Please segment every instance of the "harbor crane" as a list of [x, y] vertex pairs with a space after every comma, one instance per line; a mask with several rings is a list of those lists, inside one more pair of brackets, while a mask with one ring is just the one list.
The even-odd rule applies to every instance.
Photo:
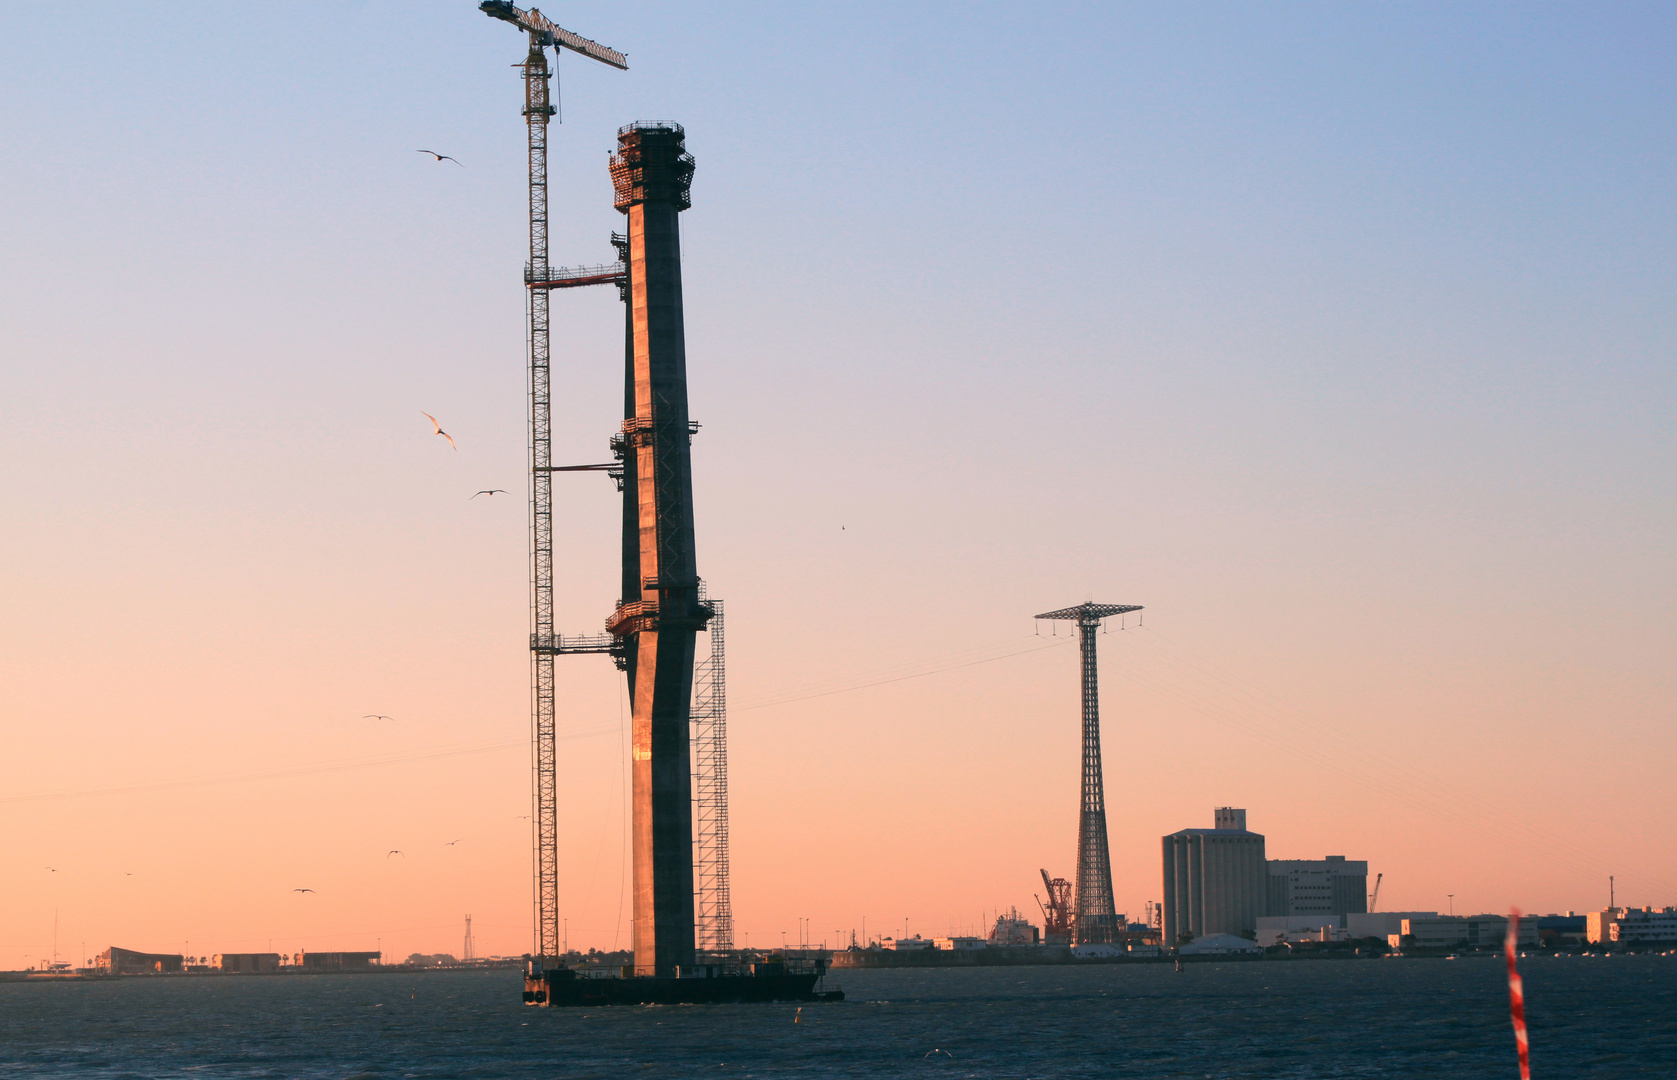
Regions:
[[1377, 874], [1376, 884], [1370, 897], [1368, 908], [1370, 912], [1376, 911], [1379, 892], [1381, 883], [1383, 879], [1383, 872]]
[[1045, 920], [1044, 932], [1046, 941], [1058, 936], [1060, 943], [1069, 943], [1072, 926], [1071, 907], [1072, 883], [1065, 878], [1051, 878], [1045, 868], [1040, 871], [1047, 890], [1048, 901], [1036, 898]]

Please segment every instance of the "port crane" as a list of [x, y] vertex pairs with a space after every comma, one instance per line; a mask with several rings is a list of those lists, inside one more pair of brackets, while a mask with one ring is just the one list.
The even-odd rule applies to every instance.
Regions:
[[1370, 912], [1376, 911], [1379, 892], [1381, 883], [1383, 879], [1383, 872], [1377, 874], [1376, 884], [1370, 897], [1368, 908]]
[[1051, 878], [1045, 868], [1040, 871], [1045, 884], [1048, 899], [1036, 898], [1045, 920], [1045, 939], [1056, 935], [1064, 942], [1069, 943], [1071, 930], [1071, 904], [1072, 886], [1069, 880], [1062, 878]]

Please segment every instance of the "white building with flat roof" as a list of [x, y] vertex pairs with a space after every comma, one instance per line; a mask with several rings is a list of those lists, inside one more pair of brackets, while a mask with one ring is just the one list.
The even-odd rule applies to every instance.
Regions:
[[883, 947], [900, 951], [907, 951], [932, 949], [936, 947], [934, 940], [916, 936], [911, 938], [886, 938], [882, 943]]
[[[1500, 948], [1507, 937], [1508, 921], [1506, 916], [1491, 914], [1471, 916], [1434, 916], [1430, 918], [1407, 918], [1402, 921], [1398, 944], [1402, 948]], [[1522, 919], [1518, 931], [1517, 945], [1535, 947], [1538, 942], [1538, 927], [1535, 919]]]
[[1348, 860], [1343, 856], [1329, 856], [1320, 860], [1267, 860], [1266, 915], [1270, 917], [1343, 915], [1366, 912], [1368, 863], [1364, 860]]
[[1348, 934], [1353, 939], [1370, 938], [1387, 939], [1392, 935], [1399, 935], [1403, 932], [1402, 924], [1405, 919], [1435, 919], [1439, 913], [1432, 911], [1413, 911], [1409, 912], [1378, 912], [1350, 913], [1345, 916], [1345, 923]]
[[1349, 936], [1343, 924], [1343, 917], [1335, 915], [1321, 916], [1293, 916], [1263, 917], [1258, 920], [1256, 941], [1259, 946], [1265, 947], [1285, 943], [1348, 941]]
[[935, 937], [933, 941], [937, 949], [948, 951], [975, 949], [984, 949], [987, 945], [985, 939], [979, 937], [965, 936], [951, 936], [949, 937]]
[[1622, 908], [1618, 917], [1610, 923], [1611, 941], [1617, 944], [1644, 944], [1677, 942], [1677, 908], [1669, 907], [1659, 909], [1650, 908]]

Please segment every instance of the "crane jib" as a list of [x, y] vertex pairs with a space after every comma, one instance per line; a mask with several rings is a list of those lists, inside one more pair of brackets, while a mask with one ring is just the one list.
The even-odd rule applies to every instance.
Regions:
[[534, 35], [538, 44], [545, 46], [563, 47], [621, 70], [628, 70], [627, 57], [620, 52], [564, 29], [551, 22], [536, 9], [522, 10], [508, 0], [484, 0], [478, 7], [487, 15], [507, 22]]

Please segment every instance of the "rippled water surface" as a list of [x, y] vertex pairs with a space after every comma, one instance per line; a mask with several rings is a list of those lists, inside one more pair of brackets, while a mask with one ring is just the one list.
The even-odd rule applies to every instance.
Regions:
[[[0, 1077], [709, 1077], [852, 1076], [1240, 1078], [1369, 1077], [1517, 1077], [1503, 971], [1497, 959], [1194, 964], [1178, 975], [1169, 965], [845, 972], [837, 978], [850, 999], [834, 1005], [715, 1006], [553, 1010], [522, 1006], [518, 972], [156, 979], [56, 984], [0, 984]], [[1525, 962], [1534, 1078], [1677, 1076], [1677, 957], [1617, 957], [1610, 959], [1533, 959]]]

